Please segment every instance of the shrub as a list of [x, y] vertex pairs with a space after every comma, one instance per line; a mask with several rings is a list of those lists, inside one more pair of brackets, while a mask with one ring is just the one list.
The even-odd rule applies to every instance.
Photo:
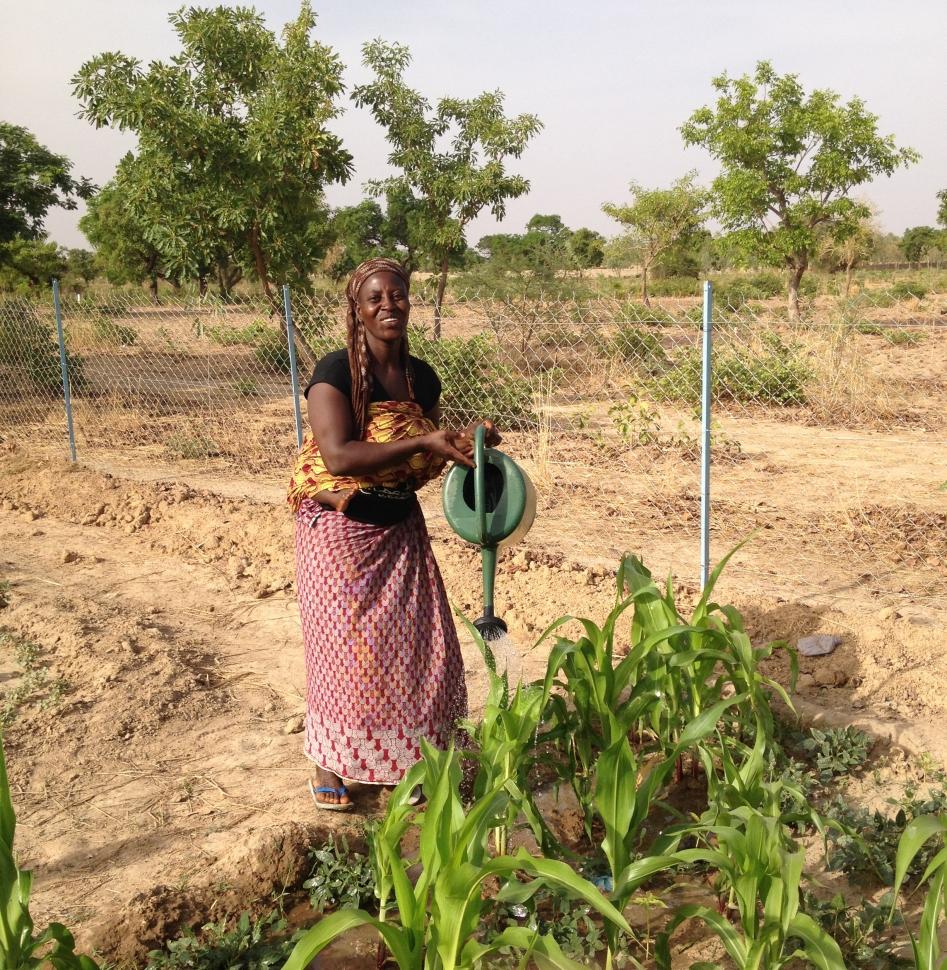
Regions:
[[132, 327], [114, 322], [106, 317], [99, 317], [93, 324], [93, 335], [97, 343], [125, 346], [132, 346], [137, 342], [138, 332]]
[[695, 277], [681, 276], [669, 276], [665, 278], [659, 278], [649, 281], [649, 295], [656, 297], [694, 297], [700, 295], [702, 285]]
[[[721, 346], [714, 353], [712, 379], [713, 398], [720, 401], [753, 402], [783, 406], [804, 404], [806, 400], [806, 385], [812, 376], [811, 370], [795, 349], [784, 342], [776, 333], [763, 333], [760, 338], [761, 348], [755, 355], [750, 350]], [[675, 357], [671, 368], [650, 382], [653, 391], [662, 398], [696, 405], [701, 399], [701, 354], [698, 348], [689, 348]]]
[[464, 425], [479, 418], [489, 417], [508, 430], [521, 430], [535, 425], [537, 418], [533, 405], [531, 381], [513, 367], [507, 350], [491, 335], [483, 333], [468, 339], [456, 338], [433, 341], [419, 331], [411, 334], [411, 353], [428, 361], [438, 373], [442, 383], [441, 407], [454, 423]]
[[278, 373], [287, 374], [291, 372], [291, 364], [289, 350], [286, 338], [282, 332], [266, 328], [260, 335], [255, 342], [254, 356], [261, 365]]
[[[6, 362], [25, 375], [36, 390], [54, 396], [62, 395], [62, 383], [59, 347], [52, 325], [43, 322], [29, 302], [22, 300], [15, 300], [0, 304], [0, 362]], [[67, 365], [69, 369], [71, 391], [80, 392], [84, 385], [81, 356], [67, 352]]]
[[256, 320], [242, 328], [234, 329], [219, 326], [206, 328], [205, 334], [213, 342], [225, 346], [247, 345], [256, 346], [262, 341], [266, 340], [273, 331], [262, 321]]
[[651, 374], [661, 373], [669, 364], [669, 359], [658, 337], [650, 331], [632, 326], [623, 326], [611, 341], [611, 352], [624, 360], [642, 368]]
[[919, 299], [923, 299], [929, 291], [927, 286], [921, 283], [907, 280], [902, 280], [893, 284], [888, 290], [889, 294], [897, 300], [901, 300], [913, 298]]
[[926, 335], [920, 332], [908, 330], [892, 329], [887, 329], [883, 331], [882, 335], [886, 342], [894, 346], [913, 346], [918, 344], [924, 340]]
[[770, 272], [763, 272], [750, 275], [734, 277], [728, 280], [722, 280], [714, 287], [714, 302], [721, 307], [739, 308], [751, 300], [763, 300], [783, 296], [786, 292], [786, 282], [780, 275]]
[[172, 435], [166, 442], [166, 448], [172, 457], [187, 459], [204, 459], [220, 455], [221, 451], [220, 446], [212, 438], [196, 432], [188, 433], [183, 432]]

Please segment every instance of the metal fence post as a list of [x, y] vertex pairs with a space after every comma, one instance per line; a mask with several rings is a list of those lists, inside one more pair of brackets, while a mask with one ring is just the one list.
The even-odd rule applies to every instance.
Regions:
[[71, 401], [70, 385], [68, 369], [68, 361], [65, 344], [61, 308], [59, 279], [52, 279], [53, 299], [59, 349], [64, 398], [68, 431], [71, 460], [77, 463], [77, 457]]
[[297, 448], [301, 447], [303, 439], [302, 421], [299, 397], [299, 383], [295, 344], [295, 337], [291, 306], [290, 289], [288, 284], [283, 284], [283, 299], [291, 377], [293, 397], [295, 427], [297, 444]]
[[701, 590], [705, 587], [709, 574], [710, 546], [709, 536], [710, 524], [710, 477], [711, 441], [712, 362], [712, 319], [713, 289], [710, 281], [705, 281], [703, 289], [701, 414], [701, 487], [700, 524], [700, 576]]

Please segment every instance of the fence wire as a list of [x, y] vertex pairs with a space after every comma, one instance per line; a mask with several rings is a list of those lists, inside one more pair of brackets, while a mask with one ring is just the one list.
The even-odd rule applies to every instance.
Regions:
[[[810, 298], [798, 320], [790, 320], [784, 301], [732, 290], [718, 294], [713, 315], [712, 537], [714, 558], [757, 529], [732, 580], [779, 593], [853, 589], [858, 586], [939, 604], [947, 583], [947, 486], [943, 452], [947, 423], [947, 292], [899, 293], [877, 288], [849, 297]], [[526, 466], [537, 485], [547, 526], [565, 546], [595, 547], [604, 561], [628, 548], [659, 548], [658, 567], [697, 571], [701, 373], [701, 304], [698, 296], [653, 300], [649, 307], [629, 298], [545, 299], [455, 292], [442, 307], [442, 339], [433, 340], [434, 304], [415, 296], [411, 316], [411, 352], [429, 361], [442, 378], [444, 418], [458, 427], [480, 416], [491, 416], [506, 433], [506, 449]], [[229, 301], [167, 298], [153, 306], [142, 292], [117, 291], [99, 300], [63, 299], [63, 318], [79, 457], [108, 457], [112, 465], [140, 457], [180, 475], [182, 466], [213, 469], [217, 475], [284, 481], [295, 449], [290, 362], [283, 311], [256, 297]], [[33, 448], [67, 447], [59, 357], [52, 302], [19, 299], [0, 302], [0, 436], [29, 442]], [[339, 294], [292, 295], [302, 384], [318, 357], [344, 345], [344, 303]]]

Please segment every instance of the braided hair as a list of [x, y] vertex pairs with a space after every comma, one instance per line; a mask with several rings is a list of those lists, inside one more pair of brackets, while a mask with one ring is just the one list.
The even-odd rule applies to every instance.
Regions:
[[[370, 276], [380, 272], [394, 273], [404, 284], [407, 292], [409, 285], [409, 277], [402, 265], [393, 260], [385, 258], [375, 258], [363, 262], [353, 272], [346, 287], [347, 309], [347, 349], [352, 382], [351, 401], [356, 427], [361, 438], [369, 421], [369, 411], [374, 381], [371, 356], [368, 345], [365, 326], [358, 316], [356, 305], [360, 288]], [[400, 362], [405, 371], [410, 397], [414, 399], [414, 377], [409, 355], [408, 337], [406, 332], [401, 339]]]

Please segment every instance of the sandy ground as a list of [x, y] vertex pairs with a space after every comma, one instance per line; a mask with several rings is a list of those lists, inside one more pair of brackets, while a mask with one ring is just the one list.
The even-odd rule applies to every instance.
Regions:
[[[299, 878], [308, 842], [341, 820], [315, 816], [304, 788], [307, 768], [300, 750], [304, 679], [298, 616], [292, 590], [291, 523], [279, 486], [203, 472], [195, 475], [126, 463], [121, 475], [58, 462], [37, 463], [9, 444], [0, 458], [0, 580], [9, 583], [0, 628], [35, 643], [46, 679], [21, 706], [5, 740], [19, 823], [21, 862], [36, 871], [35, 914], [39, 923], [56, 918], [76, 928], [80, 940], [126, 956], [121, 939], [154, 943], [189, 907], [222, 912]], [[787, 580], [779, 555], [805, 560], [807, 543], [817, 550], [830, 522], [833, 548], [856, 550], [864, 536], [825, 491], [811, 488], [812, 468], [828, 481], [845, 472], [830, 438], [809, 431], [808, 474], [782, 479], [767, 502], [740, 502], [756, 458], [731, 465], [719, 482], [719, 549], [758, 525], [760, 537], [734, 563], [723, 588], [742, 610], [757, 641], [831, 631], [844, 642], [828, 660], [803, 661], [798, 705], [807, 715], [863, 725], [919, 754], [947, 761], [947, 663], [940, 598], [915, 591], [944, 589], [943, 548], [906, 558], [903, 578], [860, 571], [852, 583], [852, 560], [840, 555], [816, 590], [802, 565], [796, 583]], [[505, 555], [498, 580], [498, 608], [510, 623], [509, 664], [528, 678], [544, 669], [546, 650], [532, 643], [545, 623], [566, 612], [603, 617], [614, 599], [614, 568], [623, 549], [638, 549], [660, 574], [671, 562], [693, 561], [692, 535], [666, 527], [670, 516], [696, 517], [695, 495], [689, 487], [645, 490], [630, 517], [603, 514], [601, 493], [588, 505], [550, 500], [525, 544]], [[450, 598], [469, 615], [478, 613], [479, 563], [475, 553], [448, 532], [433, 491], [424, 503]], [[881, 506], [909, 460], [912, 482], [937, 479], [937, 450], [885, 441], [886, 466], [865, 476], [864, 504]], [[735, 427], [750, 454], [758, 447], [775, 468], [781, 461], [775, 428]], [[462, 637], [472, 707], [481, 705], [485, 687], [480, 657], [472, 643]], [[5, 691], [23, 681], [9, 638], [0, 648], [0, 681]], [[924, 487], [902, 495], [920, 515], [941, 515]], [[696, 569], [677, 576], [684, 601], [696, 593]], [[357, 794], [367, 812], [379, 810], [385, 795], [366, 789]], [[863, 443], [866, 461], [878, 448], [870, 433]]]

